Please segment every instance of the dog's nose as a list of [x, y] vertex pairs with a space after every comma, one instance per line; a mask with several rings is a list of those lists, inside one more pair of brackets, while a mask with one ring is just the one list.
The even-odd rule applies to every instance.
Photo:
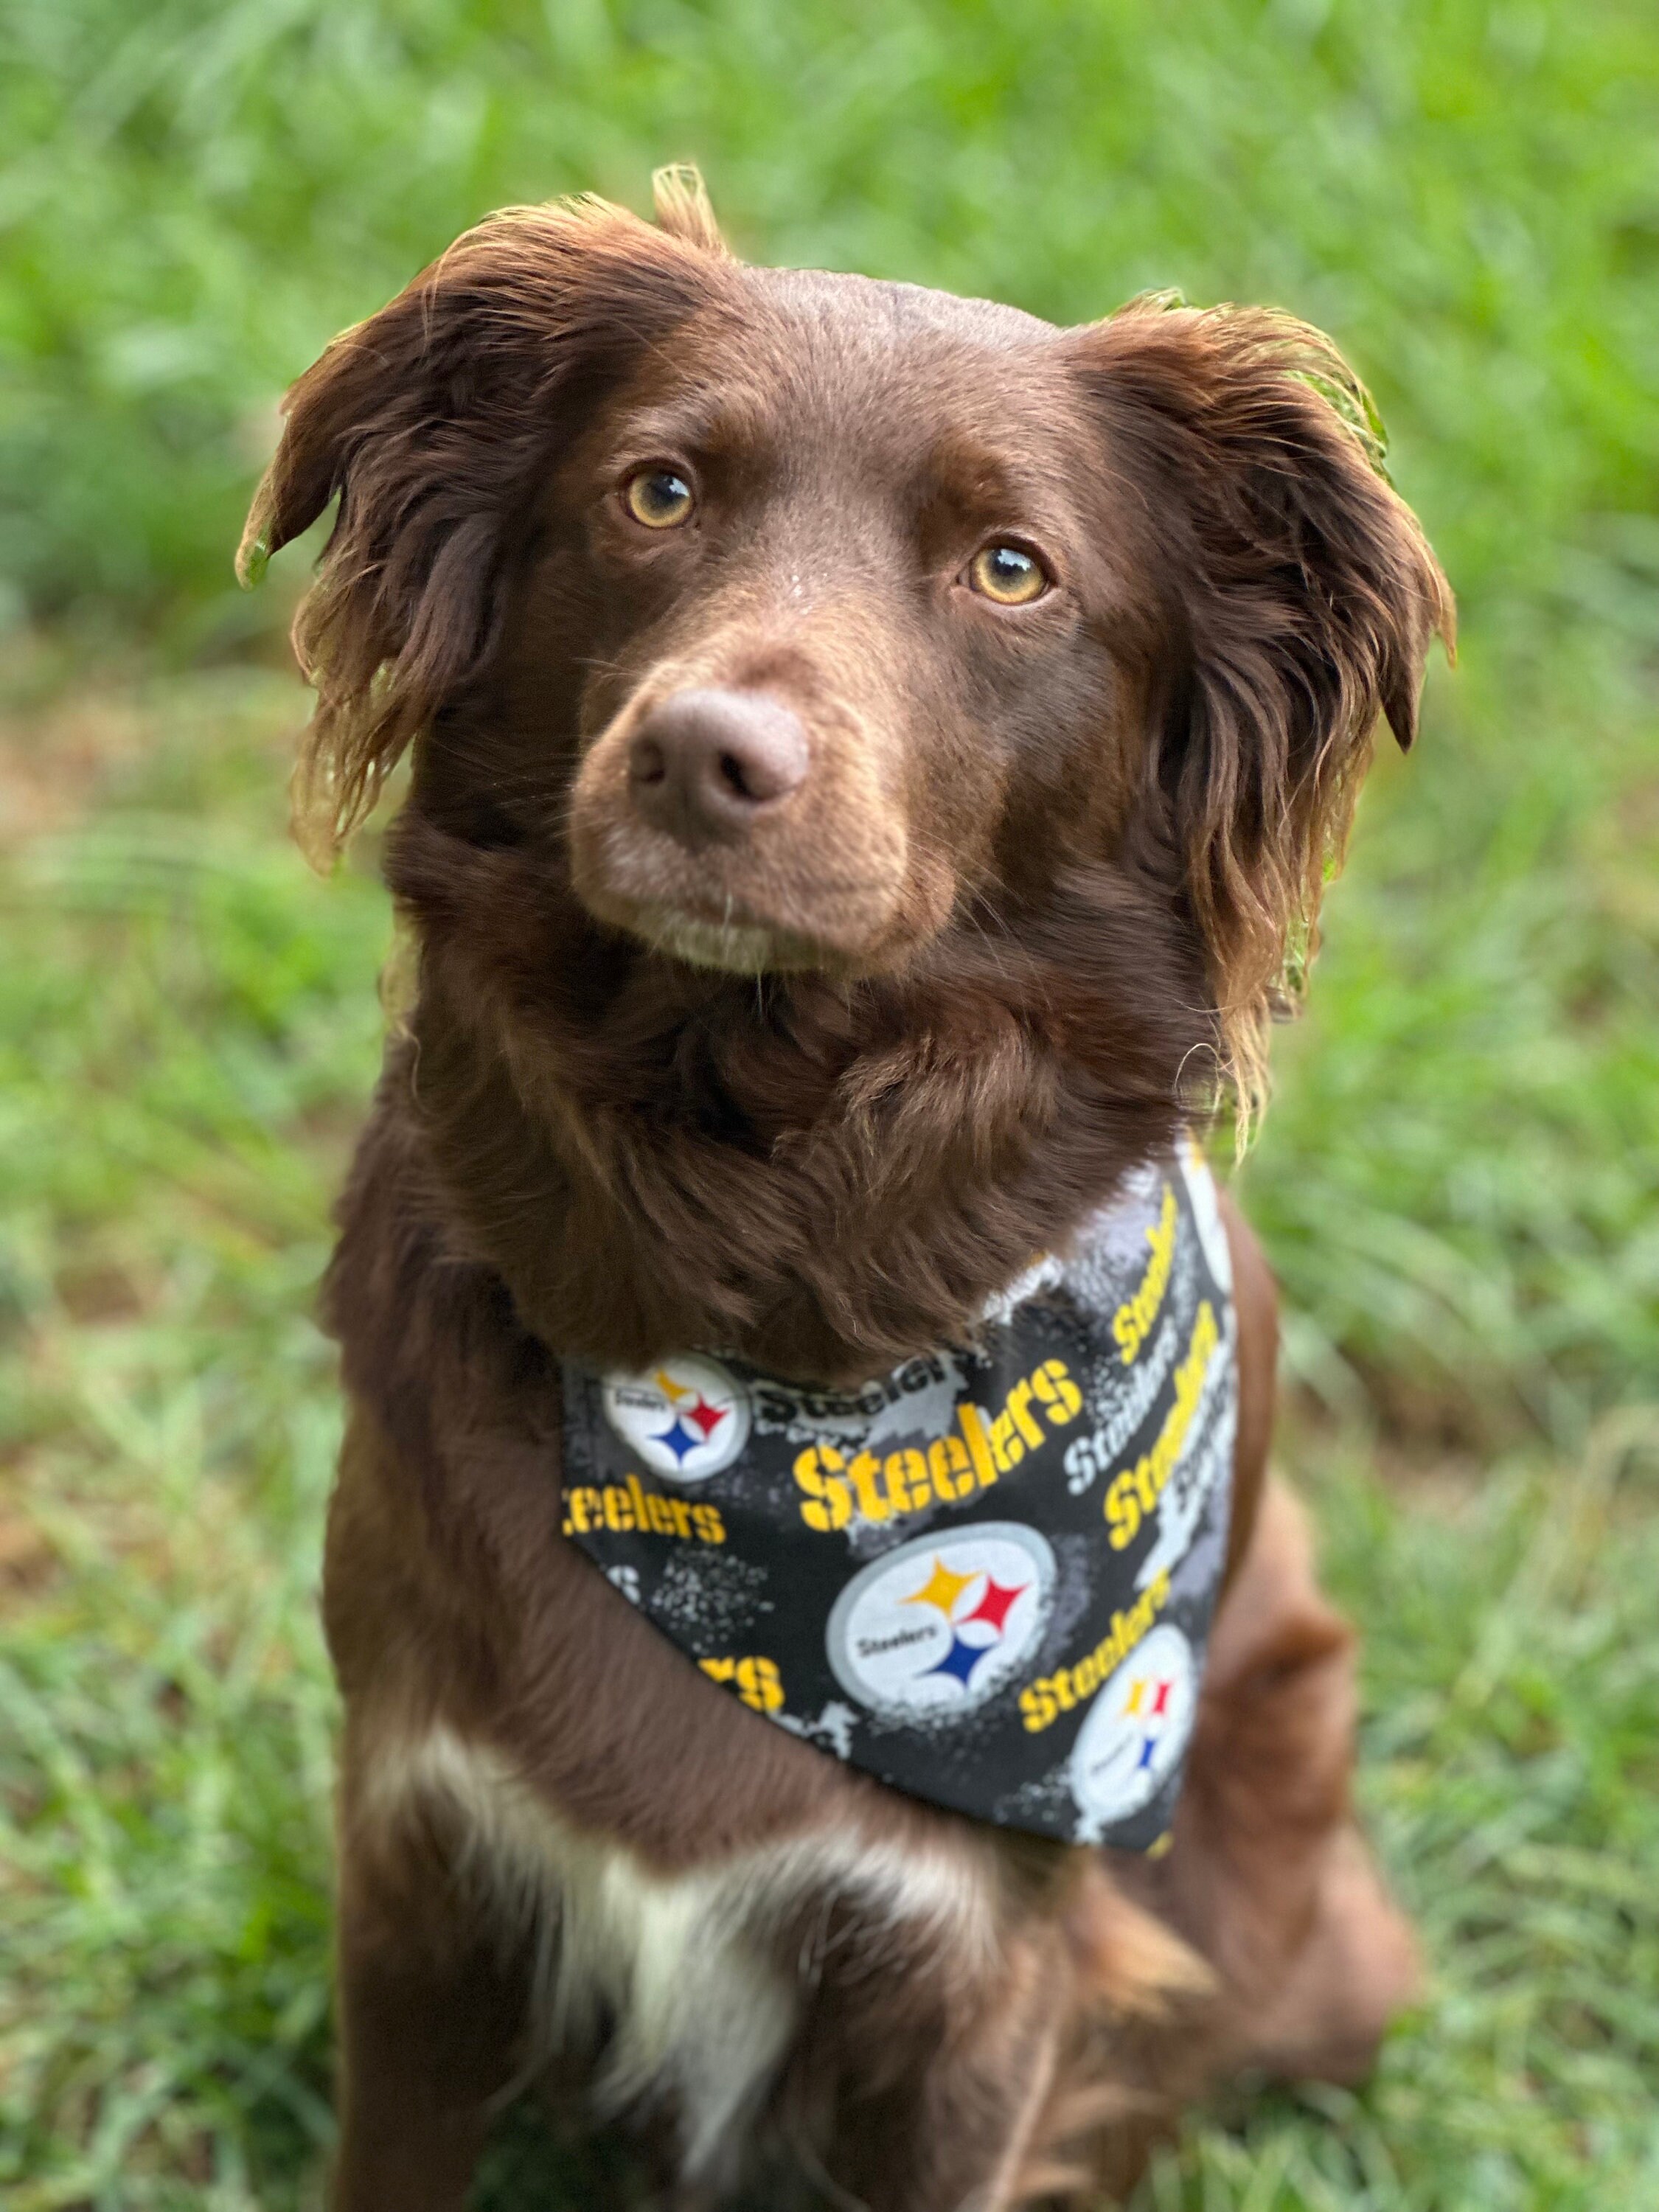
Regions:
[[781, 702], [762, 693], [698, 688], [672, 694], [648, 711], [632, 736], [627, 761], [633, 805], [645, 821], [691, 848], [741, 836], [761, 816], [786, 799], [805, 782], [811, 760], [807, 735], [797, 715]]

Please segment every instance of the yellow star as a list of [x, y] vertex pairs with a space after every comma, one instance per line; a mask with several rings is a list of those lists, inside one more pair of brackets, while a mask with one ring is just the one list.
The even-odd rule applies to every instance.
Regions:
[[654, 1373], [653, 1379], [663, 1394], [676, 1407], [696, 1395], [694, 1392], [675, 1382], [664, 1369], [659, 1368]]
[[1125, 1717], [1135, 1716], [1139, 1713], [1145, 1692], [1148, 1686], [1147, 1677], [1138, 1677], [1133, 1679], [1129, 1687], [1123, 1711]]
[[932, 1574], [924, 1588], [901, 1601], [903, 1604], [928, 1603], [939, 1607], [949, 1622], [955, 1601], [975, 1577], [973, 1574], [959, 1575], [950, 1570], [936, 1556]]

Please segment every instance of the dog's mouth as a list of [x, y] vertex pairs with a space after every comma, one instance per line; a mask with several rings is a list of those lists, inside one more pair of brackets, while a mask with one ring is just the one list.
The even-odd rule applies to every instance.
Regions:
[[852, 972], [872, 962], [878, 966], [892, 928], [896, 902], [890, 883], [777, 864], [782, 855], [742, 852], [690, 857], [629, 823], [584, 821], [579, 814], [572, 823], [573, 880], [578, 896], [595, 919], [662, 955], [702, 969], [742, 975], [810, 971]]

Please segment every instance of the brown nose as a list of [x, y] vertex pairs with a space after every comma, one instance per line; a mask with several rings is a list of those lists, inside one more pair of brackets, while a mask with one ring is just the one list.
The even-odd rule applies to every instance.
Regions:
[[796, 714], [780, 702], [760, 693], [697, 688], [674, 693], [650, 709], [638, 726], [629, 744], [628, 763], [632, 802], [643, 820], [690, 848], [739, 838], [762, 816], [793, 793], [805, 780], [811, 757], [806, 732]]

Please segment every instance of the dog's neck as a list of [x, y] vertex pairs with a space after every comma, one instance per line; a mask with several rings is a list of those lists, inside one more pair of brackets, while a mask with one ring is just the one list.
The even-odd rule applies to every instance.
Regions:
[[1169, 1144], [1180, 1117], [1182, 1065], [1210, 1033], [1177, 921], [1146, 888], [1105, 869], [1074, 880], [1024, 928], [953, 934], [905, 976], [841, 986], [815, 976], [745, 978], [696, 973], [597, 929], [558, 880], [519, 850], [463, 853], [428, 825], [406, 818], [393, 845], [392, 880], [422, 939], [420, 994], [386, 1095], [423, 1154], [457, 1250], [499, 1273], [526, 1324], [551, 1349], [610, 1365], [641, 1366], [678, 1348], [721, 1347], [774, 1371], [834, 1382], [865, 1379], [916, 1352], [970, 1333], [988, 1299], [1103, 1200], [1127, 1170]]

